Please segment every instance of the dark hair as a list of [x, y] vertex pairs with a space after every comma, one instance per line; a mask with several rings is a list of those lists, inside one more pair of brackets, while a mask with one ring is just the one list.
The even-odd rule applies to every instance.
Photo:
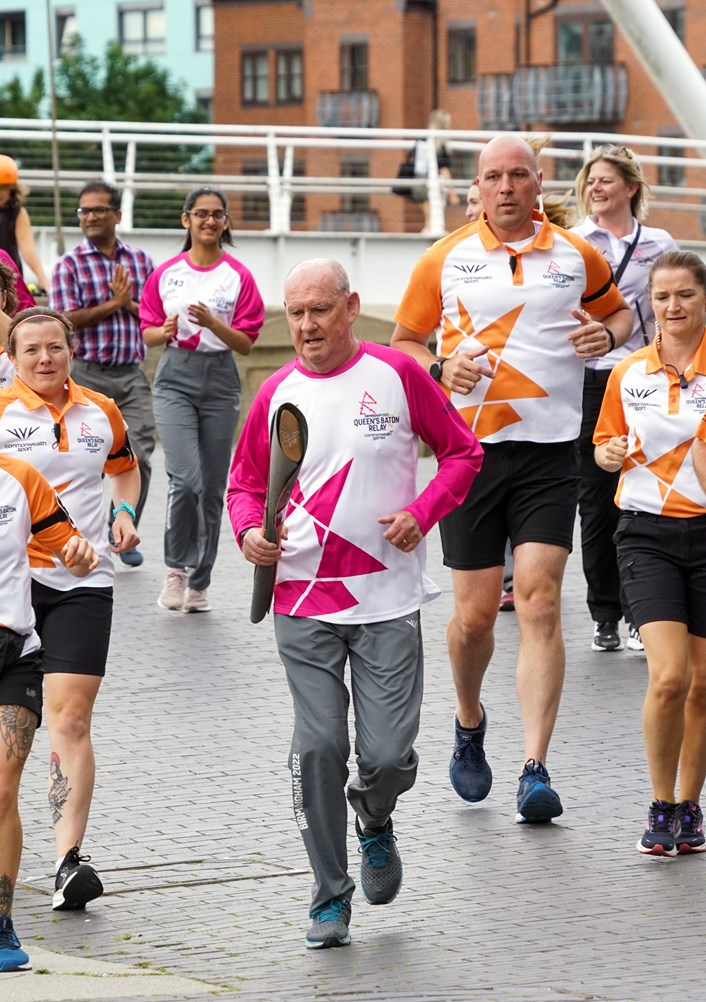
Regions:
[[16, 285], [17, 273], [12, 267], [0, 261], [0, 291], [4, 291], [6, 296], [4, 312], [11, 317], [14, 314], [17, 307], [17, 298]]
[[696, 281], [706, 293], [706, 265], [699, 255], [690, 251], [675, 250], [663, 253], [654, 260], [649, 273], [648, 282], [648, 288], [651, 294], [654, 276], [658, 271], [684, 269], [690, 271]]
[[49, 308], [36, 306], [21, 311], [13, 317], [8, 328], [6, 343], [6, 349], [9, 355], [16, 355], [16, 341], [15, 332], [20, 325], [26, 322], [35, 326], [39, 323], [46, 320], [56, 320], [64, 329], [68, 348], [72, 351], [74, 344], [74, 331], [71, 322], [60, 312]]
[[94, 193], [100, 193], [108, 195], [110, 208], [117, 212], [121, 210], [121, 193], [117, 188], [104, 181], [97, 180], [97, 181], [88, 182], [80, 191], [78, 195], [78, 202], [85, 194]]
[[[225, 196], [221, 191], [213, 187], [206, 185], [192, 190], [187, 196], [185, 200], [182, 212], [189, 213], [192, 209], [199, 197], [206, 195], [213, 195], [219, 199], [224, 210], [228, 213], [228, 204]], [[219, 242], [219, 246], [226, 244], [232, 246], [234, 242], [229, 227], [226, 227], [221, 235]], [[192, 246], [191, 230], [187, 230], [186, 238], [182, 247], [182, 253], [188, 251]]]

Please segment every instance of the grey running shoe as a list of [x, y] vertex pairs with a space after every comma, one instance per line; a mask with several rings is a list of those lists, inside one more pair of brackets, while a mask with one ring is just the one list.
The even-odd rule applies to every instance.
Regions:
[[623, 644], [619, 632], [619, 627], [618, 622], [612, 621], [603, 621], [595, 624], [593, 641], [591, 647], [592, 651], [605, 652], [619, 651], [623, 649]]
[[349, 929], [351, 910], [350, 902], [343, 899], [334, 899], [312, 912], [312, 923], [305, 940], [307, 949], [318, 949], [338, 947], [350, 944], [351, 940]]
[[198, 590], [187, 587], [182, 607], [182, 611], [186, 613], [194, 613], [211, 611], [211, 607], [208, 599], [207, 590]]
[[187, 579], [187, 575], [184, 571], [174, 568], [169, 568], [165, 576], [163, 588], [158, 598], [157, 603], [160, 608], [172, 611], [178, 611], [182, 609], [184, 602]]
[[52, 904], [53, 910], [74, 910], [84, 908], [87, 903], [103, 894], [103, 885], [94, 868], [88, 864], [91, 856], [80, 856], [78, 846], [69, 850], [61, 864], [56, 875], [55, 888]]
[[403, 872], [402, 864], [396, 845], [396, 837], [393, 832], [392, 820], [388, 819], [386, 826], [380, 831], [367, 828], [361, 829], [356, 817], [356, 831], [360, 844], [359, 851], [361, 858], [360, 880], [363, 897], [371, 905], [388, 904], [396, 897], [402, 884]]

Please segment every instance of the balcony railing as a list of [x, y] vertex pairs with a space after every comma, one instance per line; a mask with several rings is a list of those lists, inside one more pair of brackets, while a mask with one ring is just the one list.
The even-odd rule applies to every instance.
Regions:
[[325, 127], [350, 128], [378, 128], [380, 118], [380, 105], [378, 93], [374, 91], [324, 91], [319, 94], [317, 101], [317, 125]]
[[478, 110], [483, 129], [510, 129], [537, 123], [547, 123], [553, 126], [564, 124], [576, 125], [589, 124], [596, 126], [620, 123], [624, 119], [628, 93], [627, 69], [624, 64], [595, 64], [567, 64], [518, 68], [513, 74], [492, 74], [480, 75], [478, 90]]

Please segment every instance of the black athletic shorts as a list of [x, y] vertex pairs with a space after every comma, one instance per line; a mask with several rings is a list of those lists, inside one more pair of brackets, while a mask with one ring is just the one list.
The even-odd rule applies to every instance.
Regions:
[[43, 679], [41, 655], [39, 650], [22, 657], [21, 653], [25, 639], [7, 628], [0, 627], [0, 706], [24, 706], [35, 712], [40, 723], [42, 714], [42, 683]]
[[649, 622], [670, 621], [685, 623], [691, 635], [706, 638], [706, 515], [681, 518], [631, 511], [621, 513], [614, 537], [621, 582], [634, 623], [639, 628]]
[[42, 641], [44, 674], [62, 673], [104, 676], [109, 648], [113, 603], [113, 588], [101, 588], [79, 587], [64, 591], [53, 589], [33, 580], [32, 585], [32, 602], [37, 620], [36, 629]]
[[579, 482], [579, 458], [577, 442], [558, 443], [508, 442], [483, 445], [484, 457], [482, 466], [465, 501], [439, 523], [445, 564], [457, 570], [476, 570], [504, 564], [506, 540], [510, 540], [512, 547], [527, 542], [554, 544], [571, 551]]

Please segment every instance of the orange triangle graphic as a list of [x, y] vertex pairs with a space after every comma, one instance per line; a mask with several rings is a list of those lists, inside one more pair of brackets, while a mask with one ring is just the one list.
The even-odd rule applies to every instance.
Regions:
[[668, 496], [669, 514], [679, 517], [688, 517], [703, 514], [703, 508], [698, 503], [691, 499], [672, 489], [669, 492]]
[[690, 438], [667, 453], [648, 463], [646, 468], [668, 486], [672, 485], [687, 454], [691, 447], [692, 441]]
[[514, 423], [521, 421], [519, 414], [507, 403], [485, 405], [481, 407], [473, 430], [478, 438], [482, 439]]
[[506, 344], [523, 307], [519, 306], [495, 320], [487, 327], [478, 332], [475, 336], [478, 341], [487, 346], [498, 354], [501, 354]]
[[548, 396], [547, 392], [535, 382], [524, 375], [514, 367], [500, 359], [496, 371], [496, 379], [492, 381], [486, 393], [485, 402], [491, 402], [497, 400], [536, 398]]

